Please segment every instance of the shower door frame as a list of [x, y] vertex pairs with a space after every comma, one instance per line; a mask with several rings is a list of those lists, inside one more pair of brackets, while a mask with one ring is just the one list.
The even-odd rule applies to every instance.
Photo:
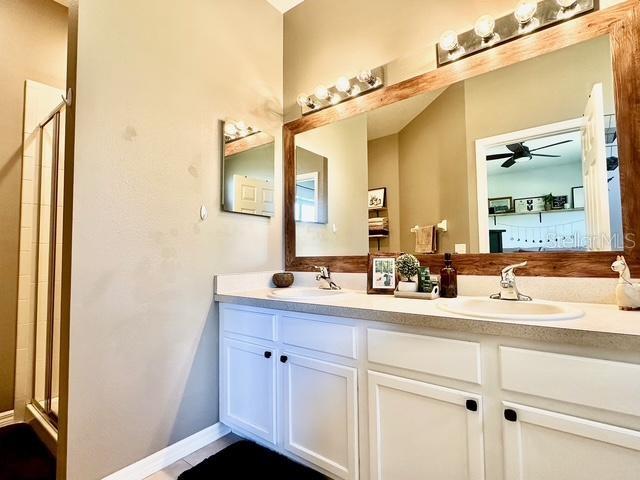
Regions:
[[[34, 331], [32, 404], [57, 431], [58, 425], [58, 414], [52, 410], [53, 364], [55, 316], [56, 270], [58, 219], [59, 174], [60, 156], [60, 126], [62, 109], [67, 106], [67, 102], [63, 100], [39, 126], [39, 153], [40, 157], [38, 191], [38, 215], [36, 253], [36, 281], [34, 319], [36, 327]], [[47, 289], [45, 363], [44, 406], [36, 397], [36, 377], [38, 345], [37, 339], [39, 284], [39, 267], [41, 219], [42, 186], [44, 159], [43, 151], [44, 147], [44, 128], [53, 121], [50, 206], [49, 225], [49, 247]]]

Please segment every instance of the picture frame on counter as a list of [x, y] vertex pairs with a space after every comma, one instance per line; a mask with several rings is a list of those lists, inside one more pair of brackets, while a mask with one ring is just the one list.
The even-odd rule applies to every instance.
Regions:
[[497, 197], [493, 198], [488, 198], [488, 204], [489, 214], [494, 214], [507, 213], [512, 211], [513, 207], [513, 201], [512, 197]]
[[545, 211], [545, 196], [538, 196], [532, 197], [518, 198], [514, 200], [514, 207], [515, 213], [536, 213]]
[[380, 187], [378, 188], [370, 189], [368, 192], [368, 206], [369, 210], [375, 210], [387, 207], [386, 200], [386, 187]]
[[393, 295], [398, 283], [398, 274], [397, 270], [396, 259], [400, 254], [396, 253], [380, 252], [382, 253], [369, 254], [368, 259], [367, 286], [367, 294], [386, 294]]

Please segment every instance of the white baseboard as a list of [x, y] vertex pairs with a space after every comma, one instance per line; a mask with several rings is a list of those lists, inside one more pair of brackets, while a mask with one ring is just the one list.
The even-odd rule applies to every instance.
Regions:
[[232, 431], [225, 425], [219, 422], [198, 432], [126, 467], [103, 478], [103, 480], [141, 480], [166, 467], [201, 448], [230, 433]]
[[13, 410], [9, 411], [0, 413], [0, 427], [2, 427], [10, 425], [14, 423], [14, 414]]

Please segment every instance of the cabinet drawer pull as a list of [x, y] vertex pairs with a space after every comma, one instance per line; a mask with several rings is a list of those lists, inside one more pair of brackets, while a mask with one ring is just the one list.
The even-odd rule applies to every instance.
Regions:
[[264, 353], [264, 357], [268, 359], [271, 358], [272, 354], [273, 353], [269, 351], [265, 351]]
[[505, 409], [504, 412], [504, 418], [509, 421], [513, 422], [517, 421], [517, 413], [515, 410], [511, 409]]
[[478, 406], [477, 401], [472, 399], [468, 399], [467, 401], [466, 399], [466, 409], [470, 411], [475, 412], [478, 410]]
[[280, 356], [280, 360], [282, 363], [286, 363], [288, 361], [288, 357], [286, 355], [282, 355]]

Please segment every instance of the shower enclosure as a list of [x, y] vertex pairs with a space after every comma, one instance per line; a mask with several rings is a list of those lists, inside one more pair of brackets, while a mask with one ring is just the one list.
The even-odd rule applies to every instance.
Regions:
[[35, 196], [37, 200], [34, 204], [34, 235], [37, 240], [33, 246], [33, 254], [35, 281], [33, 309], [35, 329], [33, 367], [33, 393], [31, 403], [53, 427], [57, 429], [58, 417], [59, 363], [60, 357], [61, 285], [62, 227], [64, 148], [63, 144], [64, 116], [67, 100], [63, 100], [39, 125], [37, 133], [38, 160], [35, 165], [34, 180]]

